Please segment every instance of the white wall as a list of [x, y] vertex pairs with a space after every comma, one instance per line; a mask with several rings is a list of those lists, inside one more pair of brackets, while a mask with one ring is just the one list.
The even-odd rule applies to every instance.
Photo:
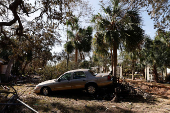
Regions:
[[167, 70], [167, 74], [170, 74], [170, 69], [168, 67]]

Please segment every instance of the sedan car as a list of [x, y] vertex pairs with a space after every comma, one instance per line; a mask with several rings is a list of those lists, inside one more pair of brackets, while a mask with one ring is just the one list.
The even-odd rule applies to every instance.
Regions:
[[107, 86], [112, 84], [112, 81], [110, 75], [106, 73], [94, 74], [93, 73], [91, 70], [87, 69], [76, 69], [78, 70], [73, 70], [65, 72], [65, 73], [58, 78], [56, 79], [45, 81], [36, 85], [35, 89], [34, 90], [35, 93], [42, 93], [44, 95], [49, 95], [51, 91], [67, 90], [76, 89], [86, 89], [86, 90], [89, 94], [93, 94], [96, 93], [98, 87], [102, 87]]

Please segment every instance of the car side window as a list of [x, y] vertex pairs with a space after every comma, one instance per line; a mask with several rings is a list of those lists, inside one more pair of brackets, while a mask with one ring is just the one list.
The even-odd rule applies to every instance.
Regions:
[[66, 80], [70, 80], [71, 76], [71, 73], [68, 73], [64, 74], [64, 75], [60, 77], [60, 81]]
[[80, 72], [74, 72], [73, 77], [73, 79], [77, 79], [86, 78], [86, 76], [84, 72], [82, 71], [78, 71]]

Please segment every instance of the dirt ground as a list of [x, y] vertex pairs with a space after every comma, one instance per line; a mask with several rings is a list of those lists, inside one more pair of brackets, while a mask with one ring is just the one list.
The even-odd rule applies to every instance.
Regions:
[[[18, 93], [20, 99], [40, 113], [80, 113], [78, 112], [85, 113], [116, 113], [114, 112], [123, 113], [169, 113], [170, 111], [170, 85], [168, 84], [163, 84], [153, 83], [141, 81], [130, 81], [129, 79], [128, 83], [134, 87], [139, 87], [143, 90], [142, 91], [150, 95], [147, 95], [144, 99], [142, 96], [128, 95], [124, 96], [126, 97], [120, 97], [119, 102], [115, 102], [110, 99], [110, 100], [107, 99], [103, 97], [99, 99], [100, 98], [96, 99], [95, 97], [89, 95], [84, 91], [70, 91], [58, 92], [54, 92], [49, 96], [38, 95], [32, 92], [35, 86], [35, 84], [26, 84], [18, 85], [14, 86]], [[22, 105], [16, 105], [15, 109], [15, 113], [30, 113], [31, 111], [26, 107]], [[13, 108], [10, 108], [12, 109], [7, 112], [9, 112], [14, 113]]]

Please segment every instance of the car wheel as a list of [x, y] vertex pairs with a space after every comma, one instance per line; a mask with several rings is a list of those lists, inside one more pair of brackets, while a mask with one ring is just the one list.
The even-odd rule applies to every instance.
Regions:
[[49, 95], [51, 91], [49, 87], [43, 87], [41, 91], [43, 95], [47, 96], [48, 95]]
[[95, 94], [97, 89], [96, 86], [92, 85], [88, 85], [86, 89], [89, 94]]

